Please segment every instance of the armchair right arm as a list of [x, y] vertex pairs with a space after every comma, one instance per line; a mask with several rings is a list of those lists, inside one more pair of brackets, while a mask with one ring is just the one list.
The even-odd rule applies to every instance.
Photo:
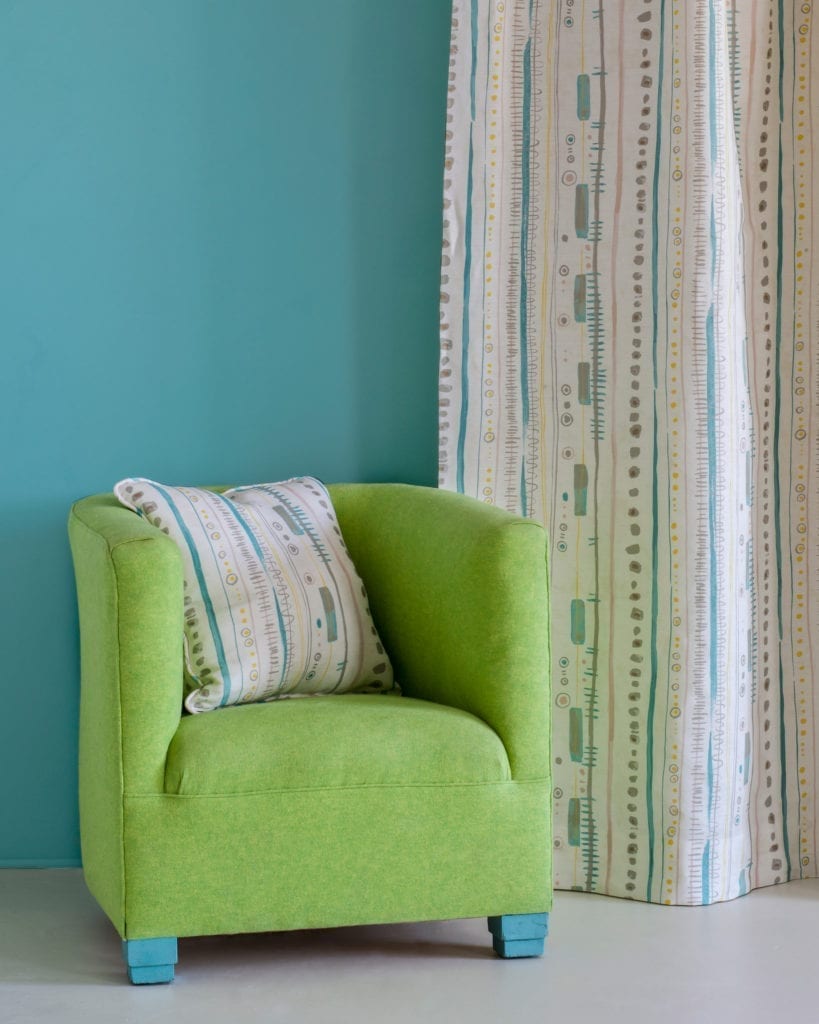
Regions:
[[398, 680], [406, 695], [462, 708], [487, 722], [504, 741], [516, 781], [550, 777], [550, 668], [547, 537], [542, 526], [465, 496], [430, 488], [393, 484], [333, 485], [330, 490], [349, 551], [366, 585], [375, 622], [390, 654]]

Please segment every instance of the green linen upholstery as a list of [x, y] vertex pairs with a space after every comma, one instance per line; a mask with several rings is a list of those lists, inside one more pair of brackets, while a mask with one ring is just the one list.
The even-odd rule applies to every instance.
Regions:
[[[463, 917], [543, 914], [551, 907], [548, 590], [545, 533], [540, 526], [460, 495], [406, 485], [336, 485], [329, 489], [349, 551], [368, 592], [371, 610], [405, 696], [308, 697], [183, 716], [182, 565], [174, 541], [106, 495], [86, 498], [72, 507], [69, 529], [77, 580], [81, 637], [80, 809], [83, 864], [88, 886], [124, 940]], [[259, 787], [260, 759], [269, 784]]]
[[510, 780], [509, 762], [501, 740], [489, 726], [465, 712], [424, 701], [380, 695], [348, 695], [349, 699], [321, 696], [222, 709], [221, 713], [184, 717], [169, 747], [164, 791], [188, 795], [246, 793], [288, 789], [363, 786], [397, 786], [502, 782]]
[[505, 744], [516, 780], [549, 778], [551, 767], [549, 736], [549, 631], [546, 533], [540, 525], [452, 492], [401, 485], [346, 485], [329, 489], [350, 554], [366, 585], [375, 620], [404, 694], [467, 710], [494, 728]]

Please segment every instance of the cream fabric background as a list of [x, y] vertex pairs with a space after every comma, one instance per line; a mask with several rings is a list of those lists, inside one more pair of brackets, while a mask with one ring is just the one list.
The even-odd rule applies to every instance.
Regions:
[[817, 874], [817, 645], [819, 641], [819, 271], [813, 272], [817, 178], [811, 143], [819, 114], [819, 74], [811, 57], [818, 31], [812, 3], [766, 0], [454, 0], [447, 135], [441, 340], [441, 484], [546, 521], [552, 538], [556, 884], [657, 902], [697, 904], [729, 899], [757, 886]]

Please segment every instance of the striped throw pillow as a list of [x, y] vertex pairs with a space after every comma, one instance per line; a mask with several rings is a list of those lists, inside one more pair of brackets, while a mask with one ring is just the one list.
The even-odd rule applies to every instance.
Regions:
[[392, 668], [372, 620], [365, 590], [346, 549], [328, 492], [318, 479], [307, 477], [231, 489], [223, 494], [200, 488], [166, 486], [144, 478], [126, 478], [115, 485], [114, 492], [119, 501], [171, 537], [182, 552], [185, 581], [185, 658], [189, 679], [185, 707], [194, 713], [231, 705], [299, 695], [389, 691], [395, 689]]

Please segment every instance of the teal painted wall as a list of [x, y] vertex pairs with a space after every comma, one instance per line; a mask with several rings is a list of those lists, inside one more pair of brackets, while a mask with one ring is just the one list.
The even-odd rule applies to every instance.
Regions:
[[433, 485], [436, 474], [436, 386], [441, 183], [450, 0], [70, 0], [0, 2], [0, 428], [2, 432], [2, 713], [0, 717], [0, 863], [77, 862], [79, 854], [75, 780], [78, 674], [75, 602], [65, 522], [70, 501], [134, 473], [173, 482], [256, 481], [309, 472], [330, 481], [396, 479]]

